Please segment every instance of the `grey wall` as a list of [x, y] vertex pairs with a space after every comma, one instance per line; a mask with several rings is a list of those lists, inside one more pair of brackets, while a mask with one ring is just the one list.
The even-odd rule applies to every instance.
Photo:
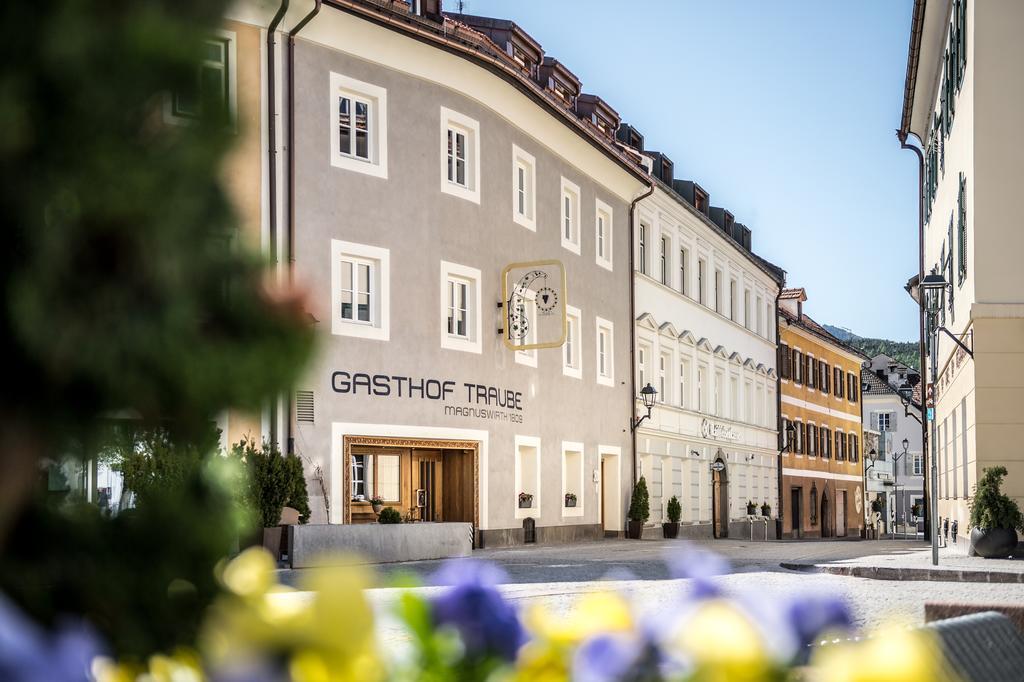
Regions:
[[[514, 438], [516, 434], [541, 437], [543, 515], [537, 526], [598, 523], [597, 497], [590, 473], [597, 467], [597, 444], [621, 447], [622, 509], [628, 503], [630, 388], [627, 204], [592, 182], [584, 172], [554, 155], [488, 107], [436, 85], [300, 39], [295, 50], [296, 103], [295, 280], [307, 288], [321, 334], [318, 358], [297, 388], [316, 391], [316, 423], [296, 425], [296, 451], [325, 463], [325, 474], [330, 481], [332, 421], [489, 429], [489, 486], [480, 493], [489, 497], [489, 514], [484, 523], [494, 529], [522, 526], [514, 517]], [[537, 369], [517, 364], [498, 336], [501, 269], [511, 262], [558, 257], [567, 265], [568, 302], [582, 310], [583, 379], [563, 377], [561, 349], [540, 350]], [[331, 238], [391, 249], [390, 342], [331, 335]], [[439, 402], [405, 398], [340, 395], [331, 390], [331, 373], [337, 370], [444, 378], [459, 382], [470, 381], [522, 391], [524, 398], [523, 424], [499, 423], [444, 415]], [[387, 89], [389, 177], [383, 180], [330, 165], [329, 111], [333, 107], [328, 79], [334, 71]], [[482, 271], [483, 354], [475, 354], [440, 348], [440, 262], [444, 259]], [[446, 106], [479, 121], [481, 133], [481, 201], [480, 205], [440, 192], [440, 106]], [[537, 233], [512, 222], [512, 143], [536, 157]], [[561, 518], [561, 440], [585, 443], [585, 517]], [[581, 256], [560, 246], [558, 212], [562, 174], [581, 187]], [[595, 379], [595, 314], [615, 323], [615, 387], [599, 386]], [[594, 263], [595, 195], [614, 208], [613, 273]], [[333, 521], [339, 518], [341, 509], [332, 509]]]

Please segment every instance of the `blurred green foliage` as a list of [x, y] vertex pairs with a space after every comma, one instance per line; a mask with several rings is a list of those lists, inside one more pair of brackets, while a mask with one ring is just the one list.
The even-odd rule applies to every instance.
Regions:
[[[210, 423], [225, 408], [255, 411], [291, 384], [311, 352], [313, 335], [298, 297], [267, 290], [266, 262], [245, 246], [223, 182], [223, 158], [239, 136], [218, 110], [187, 125], [171, 125], [163, 116], [169, 94], [194, 91], [204, 44], [219, 24], [226, 0], [54, 0], [46, 4], [0, 2], [0, 213], [4, 218], [4, 248], [0, 250], [0, 280], [4, 295], [0, 323], [0, 349], [6, 361], [0, 398], [0, 590], [30, 614], [49, 624], [62, 615], [83, 614], [96, 625], [117, 654], [140, 657], [194, 642], [200, 612], [216, 593], [213, 566], [234, 550], [245, 520], [237, 495], [244, 475], [225, 458], [211, 456]], [[112, 414], [139, 427], [122, 445], [120, 462], [136, 494], [137, 508], [112, 517], [71, 499], [54, 500], [30, 493], [41, 464], [76, 457], [113, 456], [106, 429]]]

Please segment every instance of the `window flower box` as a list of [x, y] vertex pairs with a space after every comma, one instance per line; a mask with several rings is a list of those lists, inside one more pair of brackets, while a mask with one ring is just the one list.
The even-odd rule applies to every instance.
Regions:
[[521, 509], [527, 509], [533, 507], [533, 495], [525, 492], [520, 492], [518, 498], [518, 507]]

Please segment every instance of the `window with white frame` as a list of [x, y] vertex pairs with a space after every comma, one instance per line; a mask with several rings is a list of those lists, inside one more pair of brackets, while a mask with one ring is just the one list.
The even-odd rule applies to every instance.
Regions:
[[638, 384], [641, 388], [645, 387], [650, 380], [650, 376], [647, 368], [651, 353], [648, 346], [643, 343], [637, 344], [637, 375], [639, 380]]
[[736, 420], [741, 420], [740, 409], [740, 386], [738, 377], [735, 375], [731, 375], [729, 388], [730, 394], [730, 411], [729, 418]]
[[750, 381], [745, 381], [743, 385], [743, 395], [744, 409], [743, 420], [748, 423], [754, 423], [754, 399], [755, 397], [753, 383]]
[[480, 300], [481, 274], [479, 269], [453, 263], [441, 261], [441, 346], [448, 349], [478, 353], [482, 352], [482, 324], [480, 312]]
[[705, 364], [700, 364], [697, 370], [697, 408], [699, 412], [707, 413], [707, 369]]
[[387, 93], [384, 88], [336, 73], [331, 73], [330, 78], [331, 107], [332, 115], [336, 117], [331, 126], [331, 162], [332, 166], [387, 179]]
[[647, 246], [650, 229], [646, 223], [641, 222], [638, 231], [638, 269], [641, 274], [647, 274]]
[[730, 278], [729, 287], [729, 316], [732, 321], [738, 322], [737, 284], [737, 280], [734, 278]]
[[756, 298], [756, 334], [763, 336], [764, 334], [764, 311], [762, 298], [759, 294]]
[[698, 301], [705, 306], [707, 304], [706, 289], [706, 284], [707, 264], [705, 259], [701, 258], [698, 261]]
[[772, 304], [766, 302], [765, 315], [766, 324], [765, 327], [765, 337], [772, 340], [774, 337], [773, 331], [775, 322]]
[[167, 95], [164, 111], [165, 122], [173, 124], [185, 124], [204, 119], [221, 126], [230, 127], [235, 125], [237, 103], [236, 64], [236, 33], [228, 31], [217, 31], [203, 42], [202, 51], [191, 87]]
[[580, 254], [580, 187], [563, 177], [561, 181], [560, 218], [562, 246], [576, 254]]
[[363, 500], [367, 498], [367, 465], [368, 455], [358, 454], [351, 455], [351, 499], [356, 500]]
[[612, 219], [613, 211], [609, 205], [597, 198], [596, 205], [595, 240], [596, 244], [596, 263], [609, 270], [613, 269], [612, 253], [613, 225]]
[[669, 369], [672, 364], [671, 354], [667, 353], [661, 353], [659, 360], [659, 390], [661, 402], [666, 404], [671, 402], [671, 384], [669, 380]]
[[383, 340], [389, 339], [389, 250], [377, 247], [336, 240], [331, 240], [332, 288], [332, 334]]
[[690, 362], [684, 359], [679, 364], [678, 405], [683, 408], [687, 408], [689, 401], [690, 373]]
[[764, 390], [759, 384], [756, 389], [756, 395], [754, 407], [754, 423], [758, 425], [766, 425], [764, 414]]
[[562, 441], [562, 517], [584, 516], [584, 495], [585, 491], [584, 472], [584, 447], [582, 443]]
[[597, 359], [596, 366], [596, 379], [598, 384], [609, 386], [614, 386], [614, 350], [613, 346], [614, 340], [613, 323], [597, 316], [596, 321], [596, 355]]
[[668, 285], [670, 276], [670, 266], [669, 259], [670, 239], [666, 236], [660, 237], [660, 280], [663, 285]]
[[682, 294], [687, 295], [689, 294], [689, 290], [687, 278], [688, 276], [688, 267], [689, 253], [686, 248], [680, 248], [679, 253], [679, 264], [678, 268], [679, 272], [679, 290]]
[[535, 191], [536, 181], [536, 163], [534, 157], [517, 146], [513, 144], [513, 221], [531, 230], [536, 231], [536, 195]]
[[465, 115], [441, 106], [440, 112], [441, 124], [441, 188], [442, 192], [480, 204], [480, 138], [479, 123]]
[[[536, 343], [537, 337], [536, 331], [537, 325], [537, 310], [535, 294], [531, 289], [527, 294], [523, 303], [523, 313], [528, 324], [526, 336], [522, 341], [523, 345], [527, 345]], [[515, 362], [532, 367], [537, 367], [537, 349], [531, 349], [529, 350], [517, 350], [515, 353]]]
[[923, 456], [920, 454], [915, 454], [912, 456], [913, 466], [913, 474], [918, 476], [923, 475]]
[[722, 270], [716, 268], [714, 275], [714, 310], [722, 315], [723, 313], [722, 307], [723, 303], [722, 299], [723, 293], [722, 289], [723, 285], [723, 275]]
[[751, 289], [744, 289], [744, 326], [749, 330], [754, 330], [754, 322], [752, 314], [751, 301]]
[[720, 371], [716, 371], [714, 379], [714, 385], [713, 389], [714, 393], [714, 414], [718, 416], [723, 416], [724, 408], [723, 394], [725, 389], [725, 382], [724, 373]]
[[582, 377], [582, 365], [581, 314], [580, 309], [566, 305], [566, 337], [563, 349], [563, 374], [578, 379]]
[[[514, 488], [515, 494], [511, 503], [515, 505], [515, 518], [539, 517], [541, 512], [540, 508], [541, 502], [541, 441], [539, 437], [516, 435], [514, 439], [515, 451], [514, 474]], [[519, 502], [521, 493], [527, 494], [529, 501], [529, 506], [525, 506]]]

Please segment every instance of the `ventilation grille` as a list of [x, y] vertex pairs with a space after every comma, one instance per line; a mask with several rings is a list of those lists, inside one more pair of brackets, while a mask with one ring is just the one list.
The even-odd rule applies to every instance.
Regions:
[[314, 395], [313, 391], [297, 391], [295, 395], [296, 422], [314, 423]]

